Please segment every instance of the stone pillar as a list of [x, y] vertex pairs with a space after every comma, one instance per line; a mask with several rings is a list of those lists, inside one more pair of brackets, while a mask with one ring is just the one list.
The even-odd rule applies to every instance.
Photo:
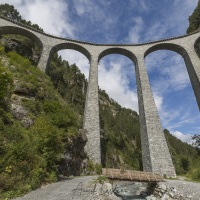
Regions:
[[43, 47], [41, 55], [37, 66], [41, 71], [46, 72], [47, 72], [47, 69], [49, 62], [51, 52], [52, 46], [44, 44]]
[[90, 62], [90, 69], [88, 85], [87, 92], [85, 107], [84, 118], [84, 123], [83, 128], [87, 131], [86, 133], [88, 141], [87, 142], [85, 146], [85, 150], [89, 158], [89, 159], [95, 163], [101, 163], [101, 157], [100, 136], [100, 132], [99, 115], [99, 111], [98, 90], [98, 57], [93, 55], [92, 56]]
[[142, 151], [143, 169], [144, 171], [161, 173], [162, 175], [166, 175], [171, 177], [175, 177], [175, 171], [170, 154], [167, 143], [162, 129], [157, 110], [150, 86], [148, 76], [145, 65], [144, 60], [144, 56], [139, 54], [137, 57], [136, 68], [136, 76], [138, 96], [139, 107], [140, 127], [141, 137]]
[[195, 53], [194, 46], [192, 45], [188, 47], [185, 52], [181, 52], [182, 55], [185, 61], [185, 62], [190, 79], [193, 89], [196, 99], [199, 109], [200, 111], [200, 61], [199, 56], [198, 58], [196, 51]]

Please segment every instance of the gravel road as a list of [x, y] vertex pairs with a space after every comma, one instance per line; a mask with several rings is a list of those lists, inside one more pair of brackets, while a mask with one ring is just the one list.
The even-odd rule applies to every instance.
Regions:
[[67, 178], [61, 181], [51, 184], [41, 187], [41, 188], [31, 192], [25, 196], [16, 198], [15, 200], [72, 200], [70, 199], [77, 200], [83, 200], [81, 199], [87, 200], [87, 197], [86, 199], [83, 191], [81, 195], [81, 190], [77, 190], [75, 193], [74, 197], [73, 198], [74, 191], [72, 191], [78, 187], [78, 189], [84, 189], [88, 187], [88, 184], [92, 183], [92, 181], [96, 179], [99, 176], [83, 176], [85, 177], [71, 178]]

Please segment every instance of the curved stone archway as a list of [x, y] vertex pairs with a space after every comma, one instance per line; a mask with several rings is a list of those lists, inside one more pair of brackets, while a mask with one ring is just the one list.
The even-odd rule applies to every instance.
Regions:
[[145, 57], [151, 53], [152, 53], [158, 50], [170, 50], [175, 52], [179, 54], [183, 57], [185, 56], [183, 55], [187, 52], [186, 51], [182, 46], [176, 44], [170, 43], [158, 43], [160, 44], [156, 44], [152, 46], [148, 49], [145, 51], [144, 56]]
[[69, 49], [77, 51], [80, 53], [82, 53], [88, 60], [89, 62], [91, 58], [91, 54], [86, 50], [88, 49], [86, 49], [80, 45], [74, 43], [66, 42], [64, 43], [59, 43], [52, 47], [50, 50], [48, 58], [46, 65], [46, 67], [45, 71], [48, 72], [48, 68], [51, 57], [52, 54], [61, 50], [65, 50]]
[[0, 34], [15, 34], [24, 36], [35, 42], [40, 48], [43, 48], [43, 44], [41, 40], [34, 34], [28, 30], [25, 29], [20, 27], [10, 26], [3, 26], [5, 27], [1, 27], [0, 32]]
[[118, 54], [126, 56], [128, 58], [133, 61], [134, 64], [136, 61], [136, 56], [130, 51], [125, 48], [115, 47], [113, 47], [111, 48], [106, 49], [100, 53], [98, 58], [98, 62], [104, 57], [111, 54]]
[[81, 53], [86, 56], [89, 61], [90, 61], [91, 58], [91, 54], [89, 53], [87, 49], [82, 46], [78, 44], [67, 42], [63, 43], [61, 43], [57, 44], [53, 47], [51, 51], [52, 53], [55, 52], [62, 50], [69, 49], [75, 50]]
[[[172, 43], [158, 43], [160, 44], [156, 44], [147, 49], [144, 54], [145, 57], [151, 53], [156, 51], [159, 50], [170, 50], [175, 52], [182, 56], [182, 58], [183, 58], [188, 72], [193, 89], [199, 109], [200, 109], [200, 84], [198, 76], [198, 72], [194, 67], [196, 66], [192, 63], [191, 56], [190, 57], [189, 52], [191, 55], [191, 50], [196, 53], [198, 53], [194, 51], [194, 47], [193, 49], [187, 49], [180, 45]], [[194, 45], [195, 47], [196, 42], [200, 42], [200, 38], [199, 38], [195, 41]], [[192, 61], [194, 61], [198, 62], [197, 58], [196, 58]], [[194, 52], [192, 55], [194, 56]], [[200, 70], [199, 73], [200, 75]], [[195, 57], [197, 57], [196, 55]]]

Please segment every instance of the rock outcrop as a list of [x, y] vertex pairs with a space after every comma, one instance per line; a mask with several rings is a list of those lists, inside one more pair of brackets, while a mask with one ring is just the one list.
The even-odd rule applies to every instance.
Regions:
[[72, 138], [68, 138], [66, 145], [65, 153], [62, 157], [60, 161], [59, 168], [59, 173], [66, 176], [71, 176], [69, 175], [77, 176], [81, 175], [83, 172], [83, 174], [87, 174], [87, 164], [88, 162], [87, 155], [84, 151], [84, 147], [87, 141], [87, 136], [86, 138], [85, 130], [79, 130], [79, 135], [76, 137]]

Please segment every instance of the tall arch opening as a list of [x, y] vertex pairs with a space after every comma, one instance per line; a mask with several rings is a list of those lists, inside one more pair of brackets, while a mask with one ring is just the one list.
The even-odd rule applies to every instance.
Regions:
[[[188, 153], [188, 157], [181, 156], [182, 148], [176, 140], [170, 136], [169, 132], [174, 135], [178, 138], [185, 142], [191, 142], [191, 136], [199, 132], [199, 123], [200, 117], [195, 97], [189, 77], [184, 59], [187, 60], [187, 55], [185, 55], [183, 49], [180, 47], [169, 44], [161, 44], [153, 47], [147, 51], [145, 61], [149, 77], [150, 83], [163, 128], [168, 130], [165, 130], [165, 134], [168, 144], [176, 142], [177, 144], [175, 145], [177, 149], [172, 149], [169, 145], [169, 150], [170, 150], [173, 161], [176, 168], [176, 173], [181, 174], [185, 173], [187, 168], [191, 162], [189, 153], [190, 152], [185, 152], [185, 156]], [[176, 155], [179, 150], [180, 154]]]
[[[87, 157], [84, 151], [84, 146], [87, 141], [85, 137], [85, 131], [80, 131], [83, 127], [83, 121], [86, 96], [88, 82], [87, 81], [89, 73], [89, 62], [87, 57], [83, 54], [78, 51], [74, 48], [70, 48], [66, 45], [61, 48], [54, 48], [49, 59], [48, 68], [47, 72], [51, 79], [55, 87], [62, 98], [61, 101], [64, 101], [64, 109], [68, 109], [66, 113], [63, 117], [64, 118], [59, 121], [64, 122], [64, 138], [66, 144], [65, 149], [65, 156], [60, 159], [60, 166], [59, 170], [61, 174], [66, 175], [72, 174], [77, 176], [80, 175], [86, 166], [85, 162], [83, 162]], [[62, 118], [62, 114], [61, 117], [57, 116], [58, 120]]]
[[[83, 116], [87, 89], [87, 81], [89, 74], [89, 53], [83, 48], [77, 45], [71, 44], [60, 44], [52, 49], [52, 50], [48, 64], [48, 68], [47, 72], [53, 81], [54, 85], [58, 90], [61, 96], [73, 107]], [[81, 119], [80, 128], [82, 128], [82, 123], [83, 119]]]
[[103, 167], [118, 168], [140, 170], [142, 170], [140, 132], [139, 127], [138, 104], [134, 63], [135, 58], [134, 55], [126, 50], [111, 48], [101, 53], [99, 57], [99, 89], [100, 124], [101, 139], [102, 161]]

